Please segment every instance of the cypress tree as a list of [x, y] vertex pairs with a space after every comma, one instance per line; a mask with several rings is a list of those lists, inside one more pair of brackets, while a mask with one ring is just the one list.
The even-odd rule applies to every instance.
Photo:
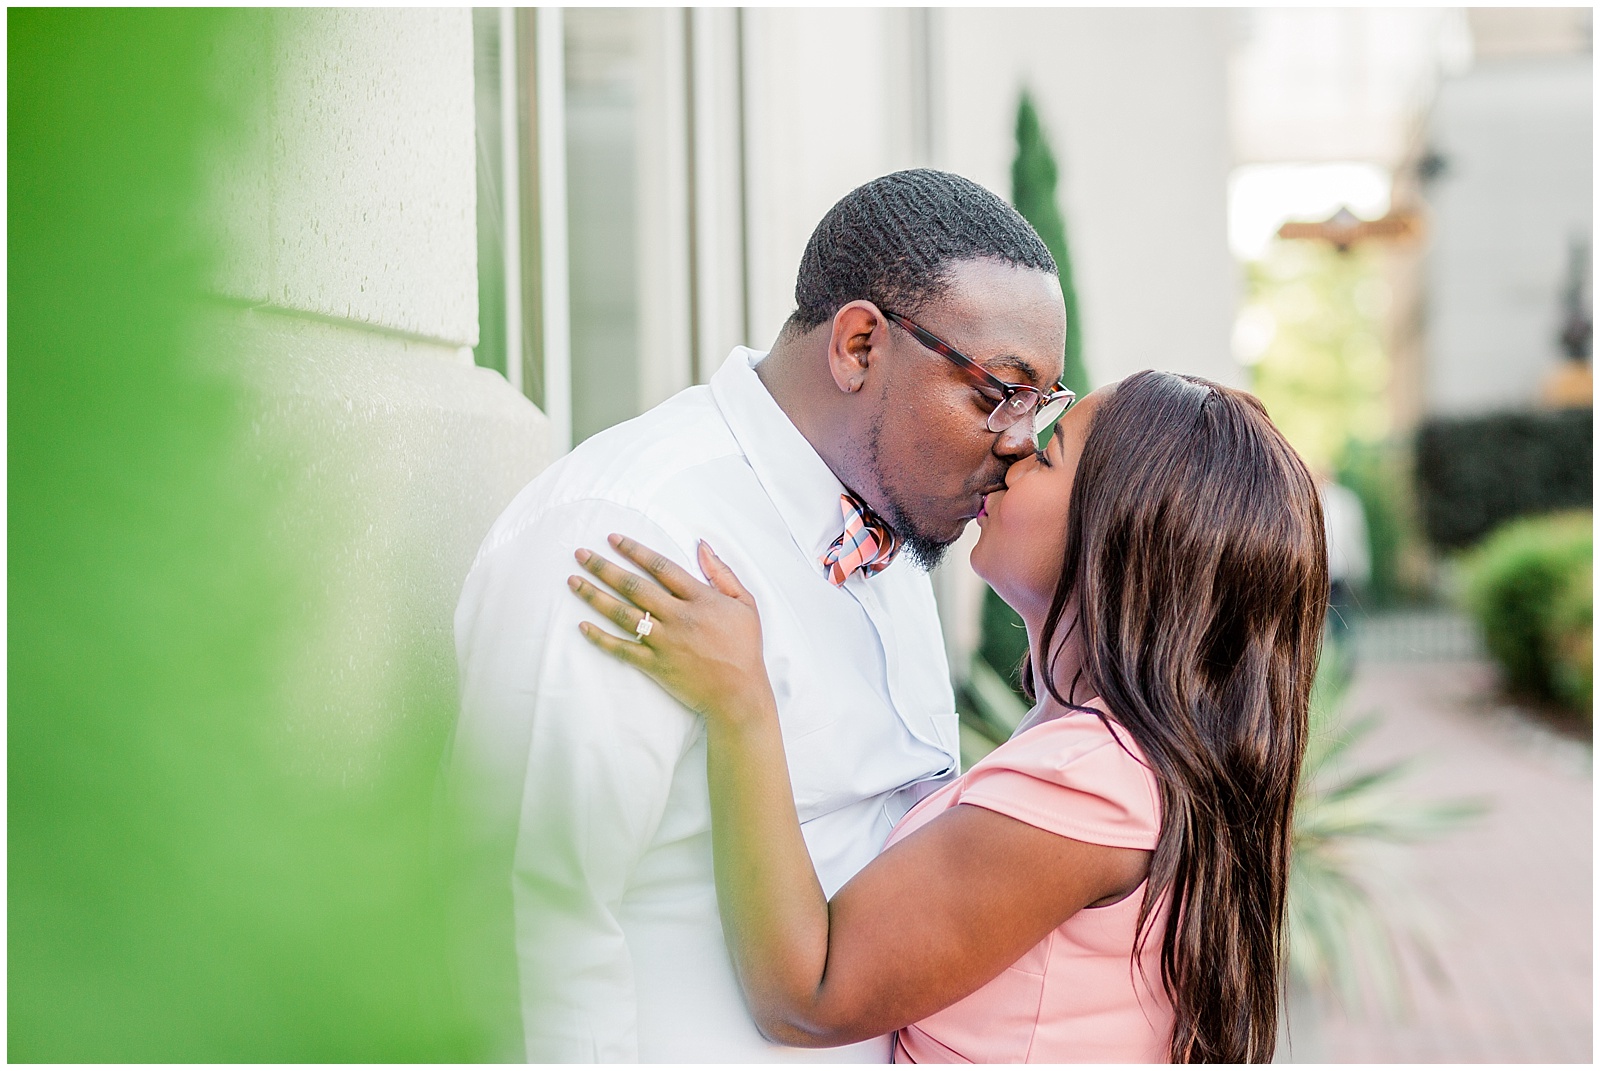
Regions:
[[[1056, 261], [1066, 312], [1066, 334], [1063, 358], [1063, 381], [1081, 396], [1091, 387], [1081, 354], [1081, 327], [1064, 220], [1055, 195], [1059, 171], [1030, 96], [1025, 89], [1018, 104], [1015, 131], [1017, 148], [1012, 167], [1012, 204], [1035, 229]], [[985, 592], [979, 654], [1021, 693], [1015, 670], [1027, 649], [1026, 633], [1017, 613], [991, 590]]]
[[1064, 354], [1064, 382], [1082, 396], [1090, 387], [1081, 352], [1081, 325], [1066, 234], [1065, 222], [1056, 199], [1058, 168], [1030, 96], [1025, 89], [1019, 102], [1015, 127], [1017, 150], [1012, 166], [1012, 201], [1015, 208], [1036, 230], [1056, 261], [1066, 309], [1066, 338]]

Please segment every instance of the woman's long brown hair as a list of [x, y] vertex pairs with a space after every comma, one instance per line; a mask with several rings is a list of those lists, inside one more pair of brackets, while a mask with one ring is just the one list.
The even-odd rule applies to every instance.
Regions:
[[[1097, 694], [1142, 750], [1159, 784], [1162, 817], [1138, 924], [1142, 949], [1161, 898], [1170, 898], [1160, 957], [1162, 981], [1176, 1012], [1169, 1053], [1174, 1062], [1263, 1062], [1272, 1059], [1276, 1040], [1292, 815], [1329, 584], [1322, 512], [1314, 478], [1252, 396], [1198, 378], [1146, 371], [1123, 380], [1094, 416], [1075, 478], [1063, 568], [1043, 631], [1045, 687], [1063, 703]], [[1073, 629], [1081, 631], [1087, 694], [1049, 669]]]

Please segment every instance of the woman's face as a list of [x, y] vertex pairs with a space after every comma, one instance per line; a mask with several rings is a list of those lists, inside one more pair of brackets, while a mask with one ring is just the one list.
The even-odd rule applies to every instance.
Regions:
[[1004, 489], [989, 494], [976, 521], [982, 530], [970, 558], [974, 571], [1027, 620], [1039, 623], [1047, 611], [1060, 574], [1066, 543], [1069, 505], [1076, 469], [1095, 410], [1107, 394], [1104, 388], [1081, 399], [1056, 424], [1051, 438], [1038, 453], [1014, 463], [1007, 472]]

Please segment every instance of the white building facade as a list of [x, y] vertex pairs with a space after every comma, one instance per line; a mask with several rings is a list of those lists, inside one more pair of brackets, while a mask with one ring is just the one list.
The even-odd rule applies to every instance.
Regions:
[[[479, 130], [518, 130], [516, 153], [522, 189], [498, 191], [500, 201], [521, 206], [520, 233], [501, 238], [510, 276], [523, 280], [522, 386], [551, 417], [558, 451], [707, 377], [736, 343], [768, 348], [793, 307], [794, 272], [813, 226], [841, 195], [878, 175], [915, 165], [953, 169], [1009, 198], [1016, 109], [1024, 88], [1032, 94], [1059, 162], [1088, 371], [1097, 384], [1154, 366], [1242, 383], [1229, 343], [1239, 286], [1227, 243], [1228, 53], [1233, 23], [1227, 12], [939, 9], [656, 9], [477, 11], [479, 50], [516, 70], [479, 71]], [[979, 588], [962, 550], [953, 554], [939, 582], [953, 664], [961, 674], [976, 638]], [[487, 119], [482, 103], [490, 83], [508, 87]], [[492, 196], [479, 204], [480, 242], [495, 214]], [[479, 349], [479, 363], [504, 369], [504, 357]], [[501, 281], [480, 282], [489, 309]]]
[[[302, 519], [337, 528], [340, 560], [327, 571], [328, 636], [306, 637], [306, 657], [345, 699], [352, 739], [379, 732], [389, 666], [450, 688], [449, 614], [478, 541], [512, 494], [574, 443], [707, 378], [735, 344], [767, 348], [791, 310], [795, 268], [813, 225], [839, 197], [867, 179], [907, 166], [947, 167], [1009, 197], [1017, 101], [1031, 91], [1058, 160], [1090, 376], [1099, 384], [1151, 366], [1241, 382], [1228, 346], [1238, 285], [1227, 242], [1229, 16], [1218, 11], [548, 8], [539, 9], [262, 11], [251, 15], [273, 67], [252, 142], [222, 173], [215, 211], [231, 241], [216, 329], [252, 356], [267, 404], [262, 434], [338, 447], [334, 456], [305, 456], [304, 501], [337, 501], [335, 514]], [[961, 676], [976, 640], [980, 587], [959, 549], [937, 579], [953, 665]]]
[[1593, 228], [1593, 56], [1585, 52], [1480, 57], [1470, 72], [1443, 81], [1427, 124], [1428, 145], [1438, 173], [1428, 185], [1433, 237], [1427, 260], [1427, 409], [1440, 415], [1462, 415], [1535, 406], [1542, 387], [1565, 358], [1560, 341], [1566, 313], [1565, 293], [1575, 285], [1588, 290]]

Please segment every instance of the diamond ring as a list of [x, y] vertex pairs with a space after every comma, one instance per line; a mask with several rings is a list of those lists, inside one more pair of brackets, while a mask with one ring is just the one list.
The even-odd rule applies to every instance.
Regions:
[[635, 629], [636, 635], [642, 640], [650, 635], [653, 628], [653, 622], [649, 611], [645, 611], [644, 615], [637, 623]]

